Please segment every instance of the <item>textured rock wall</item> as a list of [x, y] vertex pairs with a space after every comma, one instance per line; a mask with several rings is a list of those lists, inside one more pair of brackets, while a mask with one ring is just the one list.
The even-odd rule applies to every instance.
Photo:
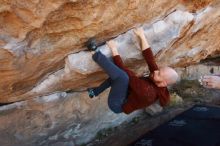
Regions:
[[2, 146], [34, 146], [47, 145], [52, 146], [58, 143], [62, 142], [66, 142], [66, 144], [57, 144], [60, 146], [71, 146], [81, 144], [87, 142], [96, 136], [96, 133], [100, 130], [107, 127], [114, 127], [126, 120], [131, 120], [138, 112], [134, 113], [128, 117], [124, 114], [120, 114], [120, 116], [109, 111], [107, 104], [107, 100], [106, 95], [107, 92], [92, 100], [87, 97], [86, 93], [72, 93], [67, 94], [64, 92], [53, 94], [48, 96], [44, 96], [35, 98], [36, 99], [16, 103], [6, 106], [0, 107], [0, 141]]
[[[104, 0], [46, 0], [0, 0], [0, 103], [15, 103], [0, 107], [0, 143], [5, 146], [10, 145], [54, 145], [58, 142], [67, 142], [62, 145], [77, 145], [88, 141], [95, 136], [96, 131], [106, 127], [117, 125], [124, 121], [128, 120], [138, 113], [128, 116], [123, 114], [115, 115], [107, 107], [107, 91], [95, 99], [90, 100], [84, 91], [87, 87], [97, 85], [107, 77], [101, 69], [92, 61], [90, 52], [85, 51], [84, 43], [90, 37], [94, 36], [101, 42], [114, 38], [119, 43], [119, 51], [126, 65], [138, 74], [148, 70], [140, 52], [138, 42], [131, 29], [136, 26], [143, 25], [146, 34], [159, 65], [169, 65], [175, 67], [186, 67], [196, 63], [210, 55], [215, 56], [219, 52], [220, 44], [219, 40], [220, 32], [220, 0], [175, 0], [171, 1], [167, 0], [114, 0], [110, 1]], [[104, 45], [99, 47], [103, 53], [110, 57], [110, 53], [107, 47]], [[196, 73], [195, 69], [187, 74], [192, 77], [199, 77], [190, 75]], [[185, 70], [180, 68], [180, 74], [183, 73]]]
[[[140, 23], [154, 19], [172, 11], [178, 1], [169, 2], [171, 1], [156, 1], [154, 2], [142, 0], [138, 1], [117, 0], [111, 1], [95, 0], [61, 1], [37, 1], [35, 0], [31, 1], [27, 0], [19, 1], [5, 1], [1, 1], [1, 40], [6, 44], [1, 47], [5, 50], [2, 52], [10, 55], [2, 61], [3, 66], [1, 74], [2, 79], [0, 88], [1, 102], [10, 102], [19, 100], [25, 97], [18, 97], [19, 95], [23, 95], [34, 87], [38, 83], [42, 81], [44, 77], [64, 67], [64, 60], [68, 54], [77, 52], [86, 49], [82, 47], [84, 43], [89, 37], [96, 36], [101, 41], [115, 36]], [[154, 7], [156, 11], [152, 11]]]
[[[73, 63], [70, 59], [74, 56], [79, 58], [83, 56], [84, 62], [88, 63], [86, 55], [89, 57], [88, 53], [79, 51], [85, 50], [84, 43], [89, 37], [95, 36], [101, 42], [116, 36], [126, 31], [135, 26], [146, 23], [146, 33], [157, 57], [158, 61], [168, 65], [177, 66], [187, 66], [202, 59], [218, 50], [220, 44], [216, 40], [219, 36], [219, 1], [214, 1], [210, 4], [211, 0], [193, 1], [165, 1], [135, 0], [123, 1], [119, 0], [109, 1], [94, 0], [82, 1], [40, 1], [34, 0], [12, 1], [2, 0], [0, 8], [0, 33], [0, 45], [1, 49], [0, 54], [1, 58], [0, 103], [13, 102], [52, 92], [59, 90], [67, 90], [67, 88], [79, 88], [87, 86], [88, 80], [97, 81], [90, 77], [92, 73], [97, 73], [97, 69], [93, 68], [87, 73], [74, 69], [80, 67], [70, 67]], [[62, 81], [56, 81], [51, 89], [42, 92], [37, 89], [37, 93], [33, 93], [35, 87], [42, 83], [50, 74], [56, 75], [61, 74]], [[129, 32], [116, 39], [122, 41], [119, 45], [123, 53], [129, 51], [129, 48], [133, 47], [132, 34]], [[81, 85], [76, 85], [77, 79], [81, 81]], [[133, 56], [131, 55], [126, 57], [129, 61]], [[67, 77], [69, 73], [73, 74], [71, 77]], [[58, 83], [63, 82], [64, 86]], [[100, 76], [97, 80], [102, 80]], [[82, 81], [85, 77], [87, 81]]]

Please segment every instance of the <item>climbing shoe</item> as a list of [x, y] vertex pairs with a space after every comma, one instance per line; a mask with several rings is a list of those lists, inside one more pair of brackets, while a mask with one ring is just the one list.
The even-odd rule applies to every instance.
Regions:
[[86, 43], [86, 45], [88, 49], [88, 50], [92, 51], [96, 51], [97, 47], [98, 46], [95, 38], [90, 38]]
[[92, 88], [88, 88], [87, 91], [90, 98], [93, 98], [95, 95], [94, 90]]

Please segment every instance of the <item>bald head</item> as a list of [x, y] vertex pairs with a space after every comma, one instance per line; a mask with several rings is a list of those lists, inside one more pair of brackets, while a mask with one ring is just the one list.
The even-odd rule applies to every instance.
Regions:
[[163, 67], [158, 70], [162, 73], [161, 74], [165, 80], [168, 85], [170, 85], [176, 83], [179, 77], [177, 73], [173, 68], [169, 67]]

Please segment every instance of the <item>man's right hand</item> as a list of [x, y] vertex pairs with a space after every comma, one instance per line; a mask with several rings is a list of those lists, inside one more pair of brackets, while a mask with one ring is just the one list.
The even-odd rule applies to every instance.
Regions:
[[134, 33], [141, 39], [145, 37], [143, 28], [141, 26], [140, 28], [136, 28], [134, 29]]
[[141, 47], [142, 51], [150, 47], [150, 46], [144, 34], [144, 31], [142, 27], [134, 29], [134, 33], [140, 38], [141, 42]]

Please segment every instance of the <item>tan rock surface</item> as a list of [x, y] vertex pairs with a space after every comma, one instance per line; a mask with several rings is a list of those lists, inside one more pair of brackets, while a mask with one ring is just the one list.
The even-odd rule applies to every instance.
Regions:
[[[14, 57], [0, 60], [4, 67], [1, 69], [0, 92], [0, 102], [4, 103], [17, 101], [34, 96], [26, 93], [43, 80], [50, 74], [64, 67], [64, 60], [68, 54], [77, 52], [84, 49], [83, 44], [89, 37], [96, 36], [100, 42], [124, 32], [133, 27], [143, 23], [155, 23], [159, 20], [164, 18], [175, 10], [180, 9], [187, 10], [188, 6], [202, 10], [201, 7], [196, 7], [189, 2], [182, 2], [177, 0], [173, 1], [162, 1], [158, 0], [154, 1], [147, 0], [118, 0], [110, 1], [104, 0], [72, 1], [68, 0], [62, 1], [48, 0], [50, 1], [26, 0], [19, 1], [15, 0], [1, 0], [0, 13], [0, 38], [2, 47]], [[204, 27], [204, 31], [212, 26], [215, 31], [218, 27], [218, 1], [214, 1], [212, 5], [214, 8], [212, 10], [213, 15], [206, 21], [202, 22], [193, 27], [200, 25], [201, 29]], [[194, 28], [194, 32], [188, 32], [189, 26], [182, 30], [181, 34], [187, 38], [195, 33], [199, 35], [194, 37], [199, 39], [199, 36], [205, 35], [205, 32], [200, 35]], [[193, 45], [201, 45], [202, 47], [209, 44], [204, 42], [197, 44], [198, 40], [194, 40]], [[174, 47], [168, 47], [172, 43], [168, 43], [165, 47], [172, 51]], [[203, 8], [211, 1], [210, 0], [206, 3], [200, 4]], [[174, 42], [176, 48], [180, 48], [179, 44]], [[215, 44], [208, 54], [212, 52], [217, 44]], [[186, 49], [192, 49], [192, 45]], [[213, 35], [218, 34], [217, 30]], [[176, 42], [181, 42], [178, 38]], [[197, 61], [202, 57], [198, 57]], [[187, 6], [185, 9], [183, 5]], [[174, 65], [179, 63], [177, 61]], [[211, 14], [207, 14], [209, 17]], [[61, 87], [57, 87], [59, 90]]]
[[[59, 145], [77, 145], [91, 140], [99, 130], [111, 126], [117, 126], [122, 122], [131, 119], [135, 114], [128, 116], [121, 114], [117, 115], [112, 113], [107, 106], [107, 91], [95, 99], [88, 99], [87, 95], [84, 91], [88, 87], [97, 85], [107, 77], [105, 73], [92, 61], [90, 52], [86, 51], [84, 44], [89, 38], [94, 36], [101, 42], [114, 38], [119, 44], [119, 51], [126, 65], [140, 75], [148, 69], [140, 53], [137, 39], [132, 32], [131, 28], [142, 25], [159, 65], [169, 65], [175, 67], [188, 67], [178, 69], [180, 74], [183, 78], [191, 78], [195, 79], [199, 76], [209, 72], [210, 68], [203, 65], [191, 66], [208, 56], [218, 56], [220, 49], [220, 44], [219, 40], [220, 32], [220, 0], [172, 0], [115, 0], [111, 1], [103, 0], [59, 0], [0, 0], [0, 104], [9, 104], [0, 107], [0, 143], [5, 146], [25, 146], [34, 145], [43, 146], [56, 144]], [[111, 56], [108, 48], [104, 45], [99, 47], [103, 53], [109, 57]], [[214, 72], [218, 72], [219, 68], [215, 65]]]

